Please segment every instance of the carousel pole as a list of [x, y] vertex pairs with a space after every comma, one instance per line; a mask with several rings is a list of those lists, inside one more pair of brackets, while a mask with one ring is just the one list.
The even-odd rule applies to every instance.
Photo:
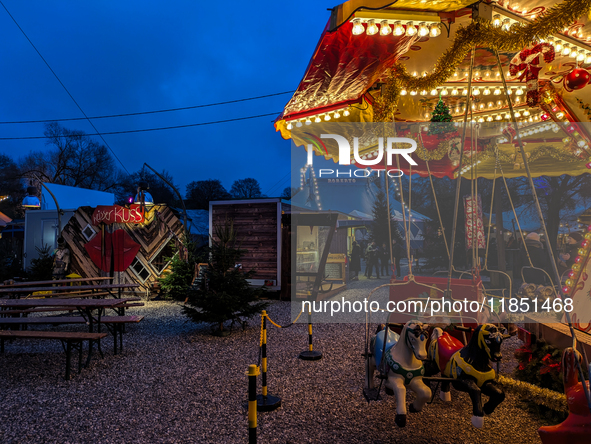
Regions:
[[[504, 72], [497, 48], [494, 48], [496, 59], [503, 84], [511, 116], [511, 120], [514, 124], [514, 128], [516, 132], [516, 136], [533, 198], [539, 221], [547, 241], [548, 251], [554, 277], [560, 288], [560, 297], [564, 302], [565, 296], [560, 284], [561, 284], [560, 276], [552, 248], [552, 243], [548, 235], [543, 213], [538, 199], [530, 169], [517, 123], [516, 122], [514, 111], [511, 99], [507, 93], [508, 91]], [[578, 371], [589, 409], [591, 412], [591, 397], [587, 383], [586, 385], [582, 367], [580, 362], [576, 359]], [[572, 323], [570, 313], [565, 310], [564, 312], [572, 337], [576, 342], [576, 335]]]
[[[448, 277], [447, 288], [444, 296], [451, 298], [451, 282], [453, 270], [453, 264], [457, 226], [458, 211], [460, 194], [461, 182], [462, 177], [461, 170], [463, 162], [468, 114], [470, 110], [471, 104], [472, 92], [471, 88], [475, 53], [475, 46], [471, 50], [471, 57], [468, 81], [468, 92], [465, 112], [463, 122], [463, 129], [457, 180], [456, 185], [455, 200], [453, 221], [450, 251], [450, 259], [448, 271]], [[464, 331], [463, 334], [464, 343], [467, 344], [465, 333]]]

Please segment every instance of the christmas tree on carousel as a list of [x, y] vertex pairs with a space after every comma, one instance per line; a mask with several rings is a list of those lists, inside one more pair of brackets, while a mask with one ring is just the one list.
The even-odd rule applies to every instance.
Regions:
[[445, 104], [440, 95], [439, 100], [432, 113], [431, 122], [435, 123], [429, 126], [429, 135], [436, 135], [440, 138], [442, 138], [447, 134], [451, 134], [455, 133], [455, 129], [449, 107]]

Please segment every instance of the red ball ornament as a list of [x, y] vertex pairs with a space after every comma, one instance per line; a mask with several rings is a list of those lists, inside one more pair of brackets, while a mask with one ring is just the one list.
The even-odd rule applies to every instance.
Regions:
[[569, 92], [576, 90], [581, 89], [587, 85], [591, 78], [591, 76], [588, 71], [582, 68], [575, 68], [569, 73], [564, 77], [563, 84], [565, 89]]

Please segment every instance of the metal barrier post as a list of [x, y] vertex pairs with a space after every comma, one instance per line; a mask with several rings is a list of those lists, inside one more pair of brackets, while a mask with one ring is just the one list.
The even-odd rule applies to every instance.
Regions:
[[268, 394], [267, 381], [267, 359], [266, 348], [267, 338], [266, 319], [267, 315], [265, 310], [263, 310], [261, 316], [262, 317], [261, 350], [262, 383], [262, 394], [257, 396], [257, 411], [266, 412], [272, 411], [281, 406], [281, 398], [274, 396]]
[[248, 402], [248, 415], [249, 437], [249, 444], [256, 444], [257, 440], [257, 400], [256, 389], [257, 387], [256, 378], [258, 374], [258, 369], [256, 365], [249, 365], [248, 372], [249, 393]]
[[310, 310], [308, 313], [308, 350], [304, 351], [299, 354], [299, 358], [303, 360], [318, 360], [322, 358], [322, 353], [318, 351], [313, 350], [312, 326], [312, 316]]

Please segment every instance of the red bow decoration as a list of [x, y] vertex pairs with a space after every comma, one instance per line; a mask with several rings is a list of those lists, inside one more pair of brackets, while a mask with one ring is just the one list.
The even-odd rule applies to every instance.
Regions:
[[548, 353], [543, 359], [542, 357], [542, 363], [544, 364], [540, 369], [540, 373], [541, 375], [552, 372], [553, 371], [560, 372], [562, 368], [561, 363], [557, 362], [552, 359], [551, 354]]
[[542, 67], [540, 55], [542, 56], [545, 63], [551, 63], [555, 58], [555, 51], [553, 46], [548, 43], [540, 43], [531, 48], [527, 48], [523, 50], [512, 59], [510, 63], [510, 74], [514, 76], [521, 71], [523, 71], [518, 80], [526, 82], [526, 98], [527, 104], [531, 107], [535, 106], [539, 104], [539, 91], [538, 76]]

